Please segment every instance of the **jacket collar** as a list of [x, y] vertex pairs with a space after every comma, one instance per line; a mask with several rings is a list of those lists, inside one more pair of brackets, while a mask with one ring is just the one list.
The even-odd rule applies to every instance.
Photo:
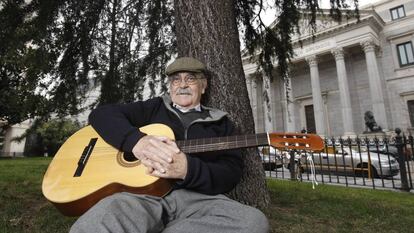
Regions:
[[[210, 116], [200, 121], [217, 121], [228, 115], [228, 113], [215, 108], [207, 107], [203, 105], [201, 105], [201, 108], [205, 110], [208, 110], [210, 114], [209, 114]], [[164, 95], [162, 97], [165, 107], [170, 111], [175, 112], [175, 111], [172, 106], [172, 101], [169, 95]], [[199, 121], [198, 119], [197, 121]]]

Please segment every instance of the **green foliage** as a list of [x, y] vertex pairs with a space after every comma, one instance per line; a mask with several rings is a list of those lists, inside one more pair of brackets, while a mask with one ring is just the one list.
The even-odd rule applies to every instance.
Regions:
[[[34, 1], [30, 4], [26, 5], [23, 0], [15, 1], [3, 1], [1, 5], [0, 16], [0, 119], [5, 120], [10, 124], [18, 123], [30, 117], [37, 115], [45, 115], [47, 103], [46, 99], [35, 90], [43, 85], [40, 80], [50, 71], [52, 65], [49, 60], [55, 55], [49, 44], [49, 38], [46, 34], [46, 26], [52, 23], [49, 14], [54, 11], [56, 6], [55, 1], [51, 1], [42, 4], [38, 1]], [[38, 12], [39, 17], [32, 17]]]
[[[64, 0], [5, 0], [0, 3], [0, 120], [6, 120], [10, 125], [38, 115], [47, 119], [52, 112], [60, 116], [73, 115], [83, 110], [82, 105], [92, 87], [100, 87], [101, 94], [96, 104], [131, 102], [142, 98], [144, 84], [148, 83], [150, 95], [154, 95], [156, 87], [162, 84], [161, 93], [166, 91], [164, 72], [165, 65], [177, 51], [174, 31], [175, 25], [173, 1], [169, 0], [146, 1], [142, 0], [98, 0], [94, 1]], [[319, 9], [318, 0], [274, 0], [267, 3], [276, 10], [276, 23], [269, 27], [263, 24], [260, 14], [264, 8], [264, 0], [239, 0], [234, 2], [234, 12], [235, 18], [243, 32], [247, 52], [258, 62], [260, 68], [271, 78], [274, 67], [272, 59], [277, 58], [280, 73], [282, 78], [286, 76], [289, 62], [293, 55], [292, 44], [292, 34], [298, 33], [300, 16], [308, 15], [311, 28], [315, 30], [316, 15]], [[343, 10], [349, 7], [344, 0], [331, 0], [331, 17], [340, 21]], [[354, 0], [357, 12], [358, 1]]]
[[57, 151], [67, 138], [78, 130], [81, 126], [77, 121], [73, 121], [69, 119], [56, 119], [48, 120], [36, 119], [33, 123], [29, 129], [20, 137], [13, 139], [16, 140], [21, 140], [26, 138], [26, 145], [25, 154], [29, 153], [37, 155], [37, 156], [42, 155], [46, 152], [50, 156], [54, 156]]
[[40, 138], [42, 144], [46, 149], [47, 153], [50, 155], [54, 155], [62, 144], [64, 143], [66, 139], [80, 128], [79, 122], [74, 122], [70, 120], [64, 119], [55, 119], [42, 123], [36, 130], [36, 132]]
[[36, 116], [49, 117], [50, 113], [55, 113], [59, 116], [74, 115], [83, 110], [82, 105], [90, 89], [97, 86], [101, 88], [100, 104], [122, 102], [130, 102], [142, 98], [143, 87], [148, 77], [154, 94], [154, 88], [161, 79], [165, 65], [175, 51], [175, 41], [172, 34], [173, 18], [171, 2], [166, 0], [155, 1], [133, 0], [98, 1], [60, 0], [34, 0], [30, 1], [18, 0], [16, 1], [1, 1], [0, 9], [0, 120], [7, 120], [8, 126]]

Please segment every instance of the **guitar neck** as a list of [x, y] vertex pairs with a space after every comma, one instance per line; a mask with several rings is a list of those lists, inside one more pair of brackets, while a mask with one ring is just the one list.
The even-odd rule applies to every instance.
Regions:
[[214, 151], [242, 148], [262, 146], [269, 145], [269, 137], [267, 133], [259, 133], [261, 134], [242, 135], [222, 137], [195, 139], [179, 141], [176, 142], [179, 148], [185, 153], [194, 153]]

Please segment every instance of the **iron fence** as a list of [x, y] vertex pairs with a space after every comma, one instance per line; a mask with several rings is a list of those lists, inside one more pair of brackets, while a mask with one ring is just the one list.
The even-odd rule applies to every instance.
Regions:
[[268, 147], [259, 148], [260, 153], [267, 177], [271, 178], [307, 181], [312, 181], [316, 183], [321, 183], [338, 184], [348, 186], [361, 186], [384, 189], [385, 188], [400, 189], [406, 191], [413, 189], [414, 167], [413, 154], [414, 156], [414, 144], [412, 135], [407, 136], [401, 135], [401, 131], [396, 130], [396, 137], [368, 137], [346, 138], [333, 138], [325, 139], [325, 149], [321, 152], [313, 153], [298, 151], [292, 151], [280, 150]]

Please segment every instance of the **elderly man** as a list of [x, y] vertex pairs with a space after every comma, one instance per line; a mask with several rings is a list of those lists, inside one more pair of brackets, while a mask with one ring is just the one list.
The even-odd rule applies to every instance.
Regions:
[[266, 217], [257, 209], [241, 204], [222, 195], [233, 189], [240, 179], [242, 171], [242, 161], [239, 151], [235, 150], [206, 153], [201, 156], [194, 154], [184, 154], [177, 146], [174, 141], [166, 137], [147, 135], [136, 129], [152, 123], [161, 123], [169, 126], [173, 131], [177, 140], [225, 136], [231, 135], [233, 131], [233, 126], [226, 113], [222, 111], [201, 105], [200, 100], [207, 87], [207, 81], [205, 75], [206, 68], [204, 64], [196, 59], [187, 57], [177, 59], [167, 67], [166, 72], [169, 78], [169, 96], [160, 97], [123, 105], [107, 105], [94, 110], [89, 117], [90, 123], [103, 138], [110, 144], [123, 151], [130, 152], [146, 166], [148, 174], [161, 178], [174, 179], [174, 186], [172, 191], [164, 197], [158, 197], [125, 193], [118, 193], [103, 199], [79, 218], [71, 228], [71, 232], [187, 232], [195, 233], [210, 232], [268, 232], [268, 223]]

